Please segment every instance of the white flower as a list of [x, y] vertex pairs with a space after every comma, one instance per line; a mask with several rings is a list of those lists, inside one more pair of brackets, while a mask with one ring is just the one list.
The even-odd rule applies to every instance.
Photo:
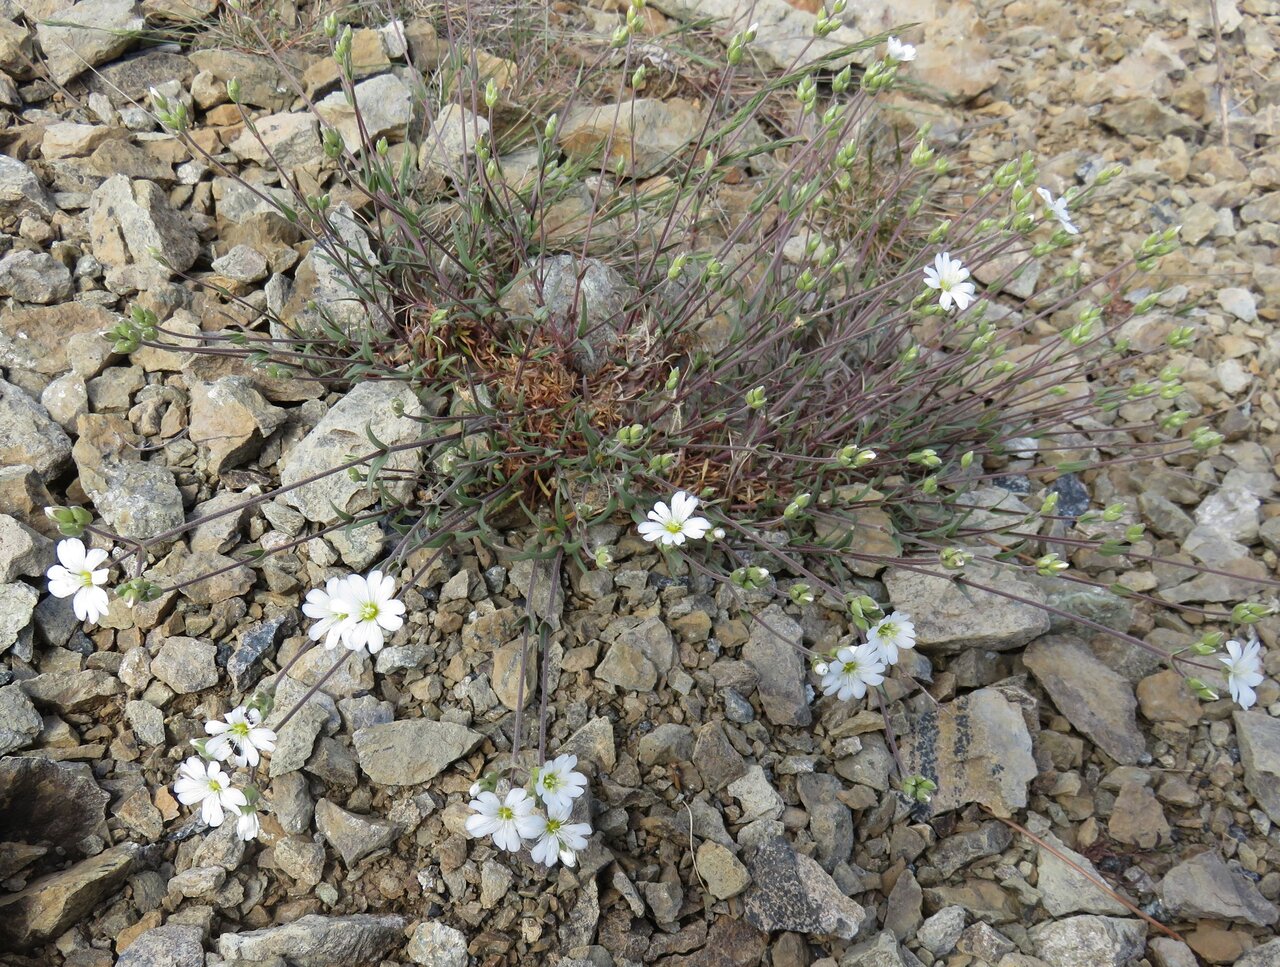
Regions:
[[259, 835], [261, 827], [258, 813], [255, 807], [247, 806], [241, 808], [237, 820], [237, 835], [243, 841], [247, 842], [253, 840]]
[[557, 859], [567, 867], [576, 866], [577, 852], [587, 847], [587, 838], [592, 832], [590, 825], [585, 823], [569, 823], [571, 809], [567, 805], [560, 808], [549, 808], [546, 820], [539, 819], [543, 825], [539, 840], [531, 849], [531, 859], [549, 867], [555, 865]]
[[887, 41], [887, 56], [889, 60], [897, 62], [909, 62], [915, 60], [917, 53], [916, 48], [912, 45], [904, 43], [895, 36], [890, 36]]
[[256, 767], [260, 760], [259, 752], [270, 752], [274, 750], [277, 738], [275, 731], [260, 725], [262, 717], [258, 710], [239, 706], [227, 714], [225, 721], [216, 720], [206, 723], [205, 730], [212, 737], [205, 746], [208, 755], [217, 760], [224, 761], [229, 759], [240, 767]]
[[109, 606], [107, 591], [100, 586], [107, 581], [108, 569], [98, 567], [108, 559], [108, 551], [100, 549], [87, 549], [80, 539], [71, 538], [60, 541], [56, 547], [59, 564], [50, 567], [46, 572], [49, 592], [59, 598], [72, 597], [73, 609], [78, 620], [96, 623], [107, 613]]
[[837, 694], [839, 699], [861, 698], [866, 694], [868, 686], [879, 685], [884, 679], [885, 664], [880, 652], [873, 644], [866, 643], [855, 646], [846, 646], [839, 649], [822, 680], [823, 695]]
[[813, 666], [814, 672], [819, 676], [826, 676], [830, 670], [830, 666], [828, 662], [824, 661], [818, 661]]
[[1056, 219], [1064, 230], [1072, 235], [1079, 235], [1079, 230], [1071, 220], [1068, 212], [1066, 199], [1062, 197], [1055, 200], [1049, 190], [1043, 187], [1039, 187], [1035, 190], [1045, 204], [1047, 209]]
[[180, 802], [186, 805], [201, 804], [201, 815], [204, 822], [213, 827], [220, 826], [224, 818], [224, 809], [239, 811], [247, 802], [246, 794], [232, 786], [230, 778], [216, 761], [206, 764], [199, 756], [191, 756], [178, 769], [179, 776], [173, 787]]
[[1260, 646], [1256, 641], [1244, 646], [1237, 640], [1228, 640], [1225, 646], [1230, 656], [1218, 658], [1227, 668], [1228, 684], [1232, 697], [1242, 709], [1248, 710], [1256, 701], [1254, 688], [1263, 681], [1263, 675], [1261, 671]]
[[577, 763], [576, 755], [568, 754], [558, 757], [544, 764], [538, 772], [535, 784], [535, 791], [549, 811], [563, 807], [571, 807], [572, 801], [583, 793], [588, 782], [584, 775], [573, 770]]
[[916, 640], [915, 627], [908, 614], [896, 612], [874, 624], [868, 632], [868, 642], [876, 647], [887, 665], [896, 665], [899, 659], [899, 650], [911, 649], [915, 646]]
[[933, 265], [924, 269], [925, 283], [928, 288], [939, 290], [939, 302], [944, 310], [950, 310], [953, 302], [958, 309], [963, 311], [976, 300], [976, 290], [973, 283], [966, 281], [971, 275], [959, 259], [952, 259], [949, 253], [944, 252], [937, 255]]
[[693, 540], [702, 539], [712, 527], [706, 518], [692, 516], [699, 505], [699, 498], [680, 490], [672, 498], [670, 507], [664, 502], [658, 501], [652, 511], [647, 514], [648, 520], [638, 525], [639, 534], [647, 541], [659, 541], [666, 546], [681, 546], [688, 539]]
[[329, 578], [324, 589], [315, 588], [309, 591], [302, 606], [303, 614], [317, 621], [307, 632], [312, 641], [324, 638], [324, 646], [331, 650], [341, 642], [350, 617], [348, 600], [343, 596], [349, 578]]
[[521, 788], [512, 788], [501, 801], [494, 792], [483, 791], [469, 805], [476, 813], [466, 818], [465, 827], [472, 837], [492, 836], [495, 844], [501, 849], [508, 851], [520, 850], [523, 839], [539, 837], [545, 827], [545, 819], [534, 811], [536, 802]]
[[348, 614], [342, 634], [344, 643], [348, 649], [355, 651], [367, 649], [370, 654], [376, 654], [385, 644], [385, 632], [397, 631], [404, 623], [405, 604], [394, 599], [395, 587], [394, 578], [375, 570], [367, 578], [356, 575], [347, 578], [341, 593], [341, 604], [333, 605], [335, 612], [347, 608]]

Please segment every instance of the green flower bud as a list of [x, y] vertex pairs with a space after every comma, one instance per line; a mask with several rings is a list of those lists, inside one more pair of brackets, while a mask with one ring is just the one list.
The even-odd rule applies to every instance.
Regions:
[[1239, 624], [1252, 624], [1274, 613], [1274, 609], [1259, 603], [1242, 603], [1235, 606], [1232, 611], [1232, 621]]
[[1200, 679], [1192, 677], [1187, 677], [1186, 682], [1191, 691], [1204, 701], [1213, 701], [1217, 700], [1219, 696], [1216, 692]]
[[909, 775], [902, 780], [902, 791], [906, 798], [921, 804], [929, 803], [937, 789], [937, 783], [921, 775]]
[[940, 553], [940, 562], [946, 569], [957, 570], [962, 568], [973, 559], [974, 555], [970, 552], [960, 548], [953, 547], [943, 549]]
[[1167, 338], [1167, 344], [1171, 349], [1182, 350], [1188, 349], [1194, 344], [1196, 337], [1195, 331], [1192, 327], [1186, 326], [1177, 327], [1170, 332]]
[[759, 386], [748, 391], [745, 396], [745, 402], [748, 407], [754, 410], [758, 410], [762, 408], [766, 405], [767, 399], [763, 385]]
[[1057, 553], [1049, 553], [1039, 558], [1036, 562], [1036, 568], [1039, 574], [1046, 577], [1050, 577], [1055, 575], [1060, 572], [1069, 568], [1069, 563], [1062, 560]]
[[807, 493], [803, 493], [794, 498], [785, 509], [783, 513], [784, 518], [790, 520], [794, 520], [798, 518], [802, 512], [811, 503], [811, 494]]
[[789, 589], [789, 595], [791, 600], [794, 604], [801, 605], [813, 603], [815, 597], [809, 585], [805, 583], [799, 582], [792, 585]]
[[1206, 451], [1218, 446], [1223, 442], [1224, 436], [1204, 426], [1196, 428], [1192, 433], [1191, 438], [1192, 447], [1197, 450]]
[[495, 79], [491, 77], [487, 81], [484, 94], [484, 100], [486, 107], [491, 110], [497, 105], [499, 98], [499, 89]]
[[770, 574], [768, 569], [754, 565], [746, 567], [739, 567], [730, 574], [730, 581], [736, 586], [744, 590], [755, 590], [767, 585]]

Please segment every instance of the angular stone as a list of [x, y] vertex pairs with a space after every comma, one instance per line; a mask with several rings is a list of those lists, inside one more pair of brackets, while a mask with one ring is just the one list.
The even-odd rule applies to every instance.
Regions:
[[142, 180], [131, 181], [126, 175], [114, 175], [93, 191], [88, 212], [88, 221], [93, 254], [104, 265], [118, 269], [133, 265], [138, 271], [129, 279], [134, 286], [163, 284], [169, 280], [172, 272], [186, 272], [195, 262], [200, 250], [197, 234], [187, 216], [171, 207], [165, 192], [154, 182]]
[[30, 465], [44, 478], [51, 479], [65, 469], [71, 456], [71, 442], [65, 431], [51, 419], [43, 407], [19, 388], [0, 379], [0, 465]]
[[26, 693], [36, 704], [49, 707], [59, 712], [79, 712], [99, 708], [107, 699], [124, 691], [122, 683], [109, 673], [98, 669], [89, 669], [81, 671], [69, 671], [47, 672], [22, 681], [21, 685]]
[[5, 756], [11, 752], [27, 747], [40, 733], [43, 726], [43, 720], [19, 685], [15, 683], [0, 688], [0, 756]]
[[[750, 45], [750, 56], [759, 58], [762, 66], [775, 69], [791, 69], [834, 54], [842, 48], [857, 43], [866, 33], [875, 33], [883, 28], [878, 27], [861, 32], [842, 26], [824, 38], [815, 35], [816, 15], [797, 4], [781, 0], [754, 0], [750, 4], [737, 0], [655, 0], [653, 5], [664, 14], [682, 21], [709, 19], [717, 21], [715, 34], [724, 44], [736, 33], [744, 31], [754, 22], [758, 25], [756, 40]], [[830, 65], [837, 70], [848, 59], [835, 59]], [[916, 19], [909, 17], [897, 21]]]
[[282, 425], [287, 417], [286, 411], [267, 402], [246, 376], [226, 376], [214, 382], [190, 381], [189, 439], [208, 448], [210, 474], [219, 474], [225, 469], [241, 465], [257, 455], [267, 437]]
[[749, 823], [759, 819], [777, 819], [781, 816], [785, 804], [782, 798], [769, 782], [762, 768], [758, 765], [752, 765], [742, 776], [730, 783], [727, 788], [729, 795], [738, 801], [742, 810], [742, 823]]
[[56, 209], [48, 193], [36, 175], [21, 160], [0, 154], [0, 215], [11, 218], [29, 214], [47, 217], [53, 216]]
[[412, 94], [408, 86], [395, 75], [390, 73], [380, 75], [356, 84], [354, 89], [355, 107], [348, 103], [346, 93], [341, 91], [328, 95], [316, 104], [316, 112], [325, 124], [338, 130], [348, 151], [358, 154], [364, 150], [362, 138], [367, 136], [370, 148], [382, 136], [389, 136], [391, 140], [401, 140], [412, 115]]
[[1239, 870], [1228, 865], [1214, 849], [1209, 850], [1176, 865], [1165, 874], [1157, 889], [1165, 906], [1172, 915], [1187, 920], [1211, 919], [1236, 921], [1259, 927], [1274, 925], [1280, 916], [1276, 906], [1264, 898], [1256, 885]]
[[1280, 721], [1260, 709], [1250, 712], [1236, 711], [1233, 715], [1244, 773], [1244, 784], [1273, 822], [1280, 823]]
[[175, 636], [167, 639], [151, 663], [151, 670], [154, 675], [179, 694], [187, 694], [203, 690], [217, 684], [219, 676], [216, 660], [217, 647], [210, 642], [185, 636]]
[[312, 914], [287, 924], [238, 934], [222, 934], [217, 941], [218, 952], [223, 959], [257, 963], [269, 962], [274, 958], [283, 958], [293, 967], [345, 967], [357, 964], [375, 963], [402, 943], [405, 918], [400, 916], [376, 916], [364, 914], [335, 917], [328, 917]]
[[805, 668], [800, 649], [803, 645], [803, 634], [801, 626], [774, 604], [758, 615], [751, 623], [750, 638], [742, 650], [742, 658], [754, 667], [759, 677], [757, 692], [766, 715], [774, 725], [807, 726], [812, 720], [811, 706], [806, 693]]
[[205, 960], [203, 945], [203, 931], [199, 926], [177, 923], [168, 924], [148, 930], [135, 938], [116, 962], [116, 967], [203, 967]]
[[246, 128], [230, 145], [231, 150], [243, 159], [286, 170], [318, 161], [322, 156], [318, 122], [310, 112], [272, 114], [255, 121], [256, 134]]
[[[397, 381], [368, 381], [357, 384], [333, 407], [310, 433], [284, 455], [280, 484], [296, 488], [285, 494], [285, 500], [310, 520], [326, 524], [337, 523], [339, 511], [355, 514], [373, 504], [379, 497], [366, 483], [352, 480], [345, 472], [333, 473], [300, 486], [301, 481], [346, 463], [348, 454], [365, 454], [373, 451], [368, 432], [387, 445], [408, 443], [429, 433], [413, 418], [425, 415], [422, 405], [409, 387]], [[416, 448], [390, 455], [385, 464], [386, 469], [413, 477], [421, 466], [421, 454]], [[406, 481], [387, 480], [387, 489], [396, 497], [407, 500], [410, 495]], [[404, 415], [396, 416], [392, 406], [398, 400]]]
[[658, 673], [652, 661], [637, 647], [627, 642], [619, 641], [613, 644], [603, 660], [596, 668], [596, 674], [602, 680], [625, 690], [640, 692], [649, 692], [657, 685]]
[[975, 860], [1003, 852], [1012, 843], [1012, 832], [1005, 824], [990, 820], [976, 829], [956, 834], [943, 840], [928, 853], [928, 860], [947, 878], [953, 876], [957, 871]]
[[696, 856], [696, 866], [712, 896], [722, 900], [738, 895], [750, 885], [751, 877], [747, 869], [730, 850], [717, 842], [706, 840], [699, 846]]
[[1037, 956], [1055, 967], [1127, 967], [1141, 956], [1145, 947], [1146, 924], [1138, 920], [1085, 915], [1040, 924], [1030, 929], [1030, 936]]
[[29, 585], [22, 583], [0, 584], [0, 654], [17, 643], [20, 634], [29, 626], [39, 598], [39, 593]]
[[0, 583], [7, 583], [21, 577], [43, 577], [48, 568], [55, 563], [53, 542], [7, 514], [0, 514]]
[[1136, 723], [1136, 700], [1130, 683], [1098, 660], [1083, 644], [1068, 636], [1047, 636], [1036, 641], [1023, 654], [1024, 663], [1048, 693], [1055, 706], [1070, 722], [1117, 762], [1127, 765], [1136, 764], [1146, 753], [1145, 740]]
[[1151, 789], [1138, 782], [1129, 781], [1122, 783], [1108, 821], [1108, 832], [1116, 842], [1149, 850], [1171, 842], [1171, 831], [1160, 805]]
[[1136, 694], [1142, 714], [1148, 721], [1180, 724], [1187, 727], [1193, 727], [1201, 721], [1202, 711], [1200, 703], [1191, 693], [1182, 675], [1172, 669], [1166, 669], [1146, 677], [1137, 684]]
[[[916, 630], [918, 648], [925, 652], [951, 654], [971, 648], [1004, 651], [1019, 647], [1047, 632], [1050, 627], [1049, 615], [1042, 607], [1013, 600], [998, 594], [969, 587], [947, 572], [924, 572], [890, 568], [883, 578], [894, 608], [911, 614]], [[1043, 602], [1044, 598], [1038, 589], [1020, 577], [975, 561], [966, 569], [977, 583], [1000, 589], [1032, 602]]]
[[467, 937], [464, 933], [439, 921], [430, 921], [416, 926], [408, 944], [407, 953], [411, 961], [421, 967], [467, 967], [469, 961]]
[[730, 742], [720, 722], [708, 722], [699, 729], [693, 755], [693, 765], [699, 772], [709, 792], [717, 792], [746, 772], [746, 763]]
[[[56, 376], [72, 368], [73, 355], [69, 355], [69, 347], [76, 345], [72, 337], [99, 339], [97, 334], [112, 329], [120, 320], [120, 316], [101, 307], [81, 302], [69, 302], [54, 306], [12, 306], [0, 313], [0, 363], [33, 370], [47, 376]], [[2, 172], [4, 158], [0, 155], [0, 172]], [[110, 348], [103, 338], [103, 347]]]
[[72, 291], [72, 278], [70, 270], [62, 263], [47, 253], [24, 250], [14, 250], [0, 260], [0, 294], [9, 295], [19, 302], [45, 305], [67, 299]]
[[601, 715], [589, 721], [565, 741], [560, 750], [565, 754], [572, 753], [578, 756], [580, 761], [585, 760], [594, 764], [599, 769], [605, 772], [610, 772], [615, 768], [617, 760], [616, 743], [611, 720]]
[[296, 836], [290, 836], [276, 842], [274, 849], [276, 863], [286, 874], [292, 877], [298, 887], [304, 890], [313, 889], [322, 879], [325, 862], [325, 851], [322, 845], [311, 840]]
[[360, 767], [373, 782], [385, 785], [415, 785], [429, 781], [457, 760], [474, 750], [485, 739], [482, 734], [451, 722], [439, 722], [427, 719], [412, 719], [377, 725], [356, 731], [352, 739]]
[[[1039, 847], [1037, 889], [1041, 895], [1041, 902], [1052, 917], [1059, 918], [1072, 913], [1090, 913], [1121, 916], [1129, 912], [1123, 905], [1099, 888], [1094, 881], [1107, 882], [1087, 858], [1070, 849], [1050, 832], [1043, 836], [1046, 846]], [[1067, 859], [1087, 872], [1089, 877], [1068, 865]]]
[[641, 738], [638, 747], [637, 756], [641, 764], [646, 766], [663, 765], [686, 762], [691, 759], [694, 747], [694, 737], [691, 729], [687, 726], [674, 723], [663, 723]]
[[119, 890], [139, 863], [144, 848], [134, 843], [124, 843], [77, 863], [65, 870], [37, 879], [18, 892], [0, 896], [0, 940], [16, 947], [30, 947], [56, 937], [73, 924], [83, 919], [101, 902]]
[[899, 739], [902, 758], [909, 774], [921, 774], [934, 780], [938, 786], [930, 806], [934, 812], [945, 812], [971, 802], [983, 803], [997, 815], [1007, 817], [1027, 805], [1027, 785], [1039, 773], [1032, 755], [1032, 741], [1021, 711], [995, 689], [981, 688], [943, 706], [929, 707], [913, 721], [911, 730]]
[[1280, 939], [1276, 939], [1255, 947], [1236, 959], [1233, 967], [1280, 967]]
[[948, 906], [938, 911], [923, 922], [916, 933], [916, 938], [922, 946], [936, 957], [942, 957], [952, 952], [965, 926], [966, 914], [964, 908], [957, 906]]
[[394, 841], [399, 832], [400, 827], [393, 823], [349, 812], [326, 799], [321, 799], [315, 806], [315, 820], [317, 829], [339, 854], [349, 869], [360, 859]]
[[138, 6], [131, 0], [81, 0], [67, 9], [63, 9], [46, 20], [37, 16], [36, 32], [51, 78], [62, 86], [85, 71], [109, 61], [126, 51], [146, 26]]
[[830, 935], [848, 940], [856, 936], [866, 916], [862, 907], [844, 894], [832, 878], [812, 859], [796, 852], [783, 838], [766, 841], [757, 851], [750, 864], [752, 884], [743, 899], [745, 918], [750, 924], [765, 932], [782, 930], [805, 934]]
[[[657, 173], [697, 137], [704, 124], [703, 110], [693, 102], [678, 98], [666, 99], [638, 98], [627, 103], [575, 107], [560, 122], [556, 139], [569, 158], [577, 162], [587, 162], [606, 171], [615, 172], [620, 161], [627, 177], [646, 178]], [[608, 155], [601, 156], [607, 145]]]

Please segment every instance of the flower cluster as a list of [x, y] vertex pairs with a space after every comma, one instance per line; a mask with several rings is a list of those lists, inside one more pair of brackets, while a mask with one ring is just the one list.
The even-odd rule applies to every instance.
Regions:
[[562, 755], [543, 764], [531, 777], [532, 795], [527, 788], [513, 787], [501, 798], [485, 782], [472, 785], [470, 808], [475, 812], [466, 819], [466, 829], [472, 837], [491, 837], [498, 848], [510, 852], [518, 851], [526, 841], [533, 841], [530, 852], [533, 860], [549, 867], [558, 861], [569, 867], [576, 865], [578, 852], [586, 847], [591, 830], [590, 824], [570, 822], [573, 801], [585, 791], [587, 778], [576, 770], [577, 756]]
[[328, 580], [324, 589], [312, 589], [306, 596], [302, 609], [304, 614], [315, 621], [309, 631], [311, 640], [323, 640], [325, 648], [333, 650], [341, 642], [348, 650], [375, 654], [383, 648], [387, 633], [393, 633], [403, 625], [406, 606], [395, 598], [395, 583], [393, 578], [375, 569], [366, 577], [354, 574]]
[[895, 612], [878, 621], [868, 629], [866, 643], [839, 647], [830, 661], [817, 663], [815, 670], [820, 676], [824, 695], [836, 695], [841, 700], [860, 699], [866, 695], [868, 688], [882, 684], [888, 668], [899, 663], [901, 651], [913, 648], [916, 640], [914, 624], [906, 613]]
[[256, 838], [261, 828], [258, 813], [259, 792], [249, 783], [239, 789], [221, 764], [228, 761], [238, 768], [254, 768], [260, 763], [261, 753], [274, 751], [277, 738], [275, 731], [261, 726], [262, 712], [256, 699], [252, 704], [235, 708], [222, 720], [209, 721], [204, 728], [210, 738], [191, 740], [199, 754], [188, 757], [179, 768], [174, 787], [178, 800], [185, 805], [200, 805], [202, 820], [211, 827], [220, 827], [229, 813], [235, 816], [238, 837], [246, 841]]

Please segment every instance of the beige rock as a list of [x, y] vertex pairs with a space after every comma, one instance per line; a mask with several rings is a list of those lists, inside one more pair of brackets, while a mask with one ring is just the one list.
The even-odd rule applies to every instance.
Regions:
[[0, 937], [15, 945], [28, 946], [42, 943], [58, 935], [85, 916], [102, 901], [119, 890], [138, 864], [143, 847], [133, 843], [125, 843], [77, 863], [66, 870], [37, 879], [18, 892], [0, 897]]
[[[643, 178], [657, 173], [697, 137], [704, 123], [704, 110], [692, 101], [678, 98], [667, 100], [641, 98], [629, 102], [574, 109], [560, 121], [557, 140], [568, 156], [575, 161], [590, 162], [605, 171], [616, 172], [620, 162], [625, 176]], [[608, 156], [601, 157], [607, 144]]]

